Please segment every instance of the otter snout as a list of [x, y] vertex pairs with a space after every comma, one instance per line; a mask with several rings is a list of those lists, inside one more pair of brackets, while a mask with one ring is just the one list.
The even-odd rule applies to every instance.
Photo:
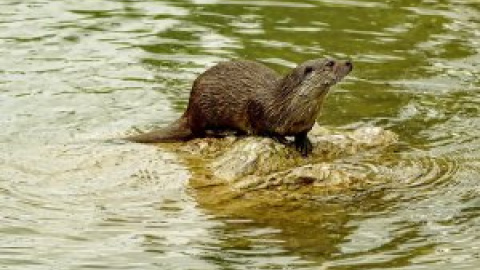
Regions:
[[349, 60], [345, 60], [347, 61], [338, 61], [335, 65], [335, 70], [348, 70], [348, 72], [349, 72], [353, 70], [353, 63]]
[[341, 79], [350, 73], [353, 69], [353, 65], [352, 61], [348, 60], [344, 61], [337, 61], [334, 66], [333, 70], [336, 75], [339, 78], [337, 79]]

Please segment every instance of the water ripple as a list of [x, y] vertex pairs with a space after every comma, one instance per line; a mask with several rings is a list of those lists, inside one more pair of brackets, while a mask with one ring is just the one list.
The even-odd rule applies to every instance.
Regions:
[[[0, 4], [0, 204], [0, 260], [3, 266], [20, 269], [78, 269], [82, 268], [143, 269], [281, 269], [354, 269], [478, 268], [480, 146], [478, 105], [480, 45], [479, 9], [472, 0], [420, 1], [361, 1], [345, 0], [291, 1], [287, 0], [245, 1], [195, 0], [191, 1], [31, 0], [2, 0]], [[306, 204], [265, 207], [249, 220], [247, 211], [238, 210], [236, 219], [205, 209], [190, 197], [185, 185], [188, 173], [174, 156], [152, 147], [102, 143], [101, 139], [120, 137], [135, 127], [162, 126], [174, 120], [185, 108], [191, 83], [199, 73], [217, 62], [234, 58], [257, 59], [283, 73], [305, 59], [324, 56], [354, 59], [354, 73], [330, 95], [321, 122], [333, 126], [375, 124], [394, 129], [408, 148], [383, 156], [369, 155], [338, 161], [338, 168], [356, 172], [371, 184], [342, 194], [340, 199], [322, 198], [312, 207]]]

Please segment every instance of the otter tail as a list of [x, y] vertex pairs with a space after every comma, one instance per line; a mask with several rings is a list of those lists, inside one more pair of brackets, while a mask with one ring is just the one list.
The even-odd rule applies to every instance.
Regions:
[[185, 141], [190, 139], [194, 136], [192, 132], [188, 125], [188, 120], [184, 115], [182, 117], [163, 129], [156, 130], [124, 138], [124, 139], [135, 142], [140, 143], [149, 143], [170, 142]]

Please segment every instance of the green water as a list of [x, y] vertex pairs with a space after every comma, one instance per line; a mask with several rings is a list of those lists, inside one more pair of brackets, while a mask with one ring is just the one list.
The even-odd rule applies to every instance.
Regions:
[[[0, 269], [423, 269], [480, 269], [480, 4], [477, 0], [395, 1], [312, 0], [308, 1], [245, 1], [195, 0], [187, 1], [1, 0], [0, 8]], [[391, 170], [391, 183], [340, 198], [320, 200], [316, 207], [283, 206], [259, 213], [225, 212], [204, 207], [188, 185], [189, 171], [174, 153], [151, 146], [131, 144], [109, 144], [97, 139], [117, 137], [139, 128], [164, 125], [178, 117], [185, 108], [192, 80], [201, 72], [218, 61], [237, 58], [254, 59], [282, 72], [307, 59], [321, 56], [352, 58], [356, 70], [329, 95], [320, 123], [325, 126], [345, 128], [372, 125], [388, 128], [399, 134], [405, 149], [383, 163], [382, 170]]]

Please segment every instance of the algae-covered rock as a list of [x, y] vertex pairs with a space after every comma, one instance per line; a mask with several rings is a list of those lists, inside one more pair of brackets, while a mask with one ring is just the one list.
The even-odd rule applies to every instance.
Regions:
[[270, 189], [280, 187], [284, 189], [295, 190], [310, 184], [313, 187], [330, 187], [343, 185], [345, 186], [349, 185], [366, 177], [364, 172], [356, 170], [343, 168], [335, 164], [323, 163], [318, 164], [311, 164], [289, 169], [263, 176], [261, 175], [250, 175], [236, 182], [232, 187], [239, 189]]
[[[181, 148], [183, 152], [188, 154], [190, 162], [197, 168], [201, 167], [205, 168], [196, 177], [197, 184], [202, 181], [201, 186], [216, 185], [225, 185], [226, 189], [241, 192], [256, 190], [286, 190], [298, 192], [308, 191], [310, 193], [317, 189], [324, 190], [330, 188], [348, 187], [354, 184], [363, 184], [373, 181], [376, 177], [369, 165], [355, 158], [359, 156], [363, 156], [374, 153], [380, 153], [398, 141], [397, 135], [390, 131], [377, 127], [364, 127], [351, 131], [336, 132], [315, 126], [309, 135], [314, 146], [313, 153], [307, 158], [302, 157], [292, 146], [282, 144], [272, 139], [263, 137], [229, 137], [221, 139], [199, 139], [188, 143]], [[198, 165], [204, 162], [204, 166]]]
[[[305, 158], [298, 153], [293, 145], [284, 145], [270, 138], [258, 137], [234, 137], [197, 139], [186, 143], [173, 144], [173, 150], [183, 157], [192, 174], [189, 183], [191, 194], [199, 207], [218, 218], [230, 220], [229, 226], [237, 226], [241, 229], [250, 224], [279, 229], [286, 233], [278, 234], [278, 243], [287, 248], [297, 249], [299, 239], [313, 250], [321, 246], [323, 250], [333, 247], [345, 237], [338, 233], [338, 228], [348, 222], [351, 206], [360, 209], [378, 209], [378, 200], [363, 199], [384, 194], [384, 189], [392, 184], [390, 175], [403, 172], [402, 163], [397, 165], [398, 155], [397, 140], [397, 135], [387, 130], [376, 127], [364, 127], [351, 130], [330, 130], [316, 126], [308, 135], [314, 145], [313, 153]], [[327, 239], [325, 235], [335, 235]]]
[[250, 137], [240, 141], [239, 141], [224, 153], [215, 159], [210, 166], [213, 171], [213, 175], [224, 180], [231, 182], [245, 176], [253, 174], [266, 175], [279, 167], [281, 162], [285, 162], [284, 159], [290, 156], [286, 146], [278, 143], [269, 138], [264, 138]]

